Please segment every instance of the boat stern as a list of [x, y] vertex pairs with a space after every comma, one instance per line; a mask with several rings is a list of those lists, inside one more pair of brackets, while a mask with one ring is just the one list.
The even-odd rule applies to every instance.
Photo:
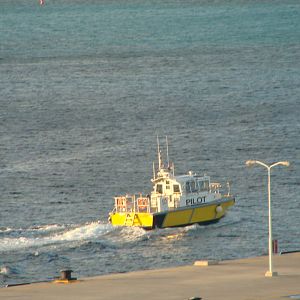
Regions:
[[110, 223], [114, 226], [120, 226], [137, 227], [141, 227], [145, 229], [152, 229], [153, 225], [153, 215], [150, 213], [127, 212], [111, 212], [109, 215], [109, 219]]

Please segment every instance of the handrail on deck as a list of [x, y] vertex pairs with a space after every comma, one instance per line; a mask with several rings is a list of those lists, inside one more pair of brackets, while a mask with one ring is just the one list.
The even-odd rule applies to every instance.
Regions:
[[133, 195], [119, 196], [115, 197], [115, 208], [117, 212], [150, 212], [150, 201], [149, 197], [141, 195]]
[[216, 182], [214, 183], [210, 183], [210, 191], [215, 193], [219, 193], [220, 189], [222, 186], [220, 183]]

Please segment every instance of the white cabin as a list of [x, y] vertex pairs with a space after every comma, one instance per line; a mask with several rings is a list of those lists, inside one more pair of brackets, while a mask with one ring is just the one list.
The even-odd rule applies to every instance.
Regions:
[[157, 178], [152, 179], [153, 185], [153, 190], [151, 193], [151, 207], [153, 211], [160, 212], [170, 210], [180, 207], [184, 207], [203, 204], [220, 199], [222, 197], [219, 190], [221, 186], [219, 183], [210, 183], [210, 177], [206, 175], [200, 176], [190, 171], [187, 175], [175, 176], [173, 170], [169, 169], [160, 169], [157, 173]]

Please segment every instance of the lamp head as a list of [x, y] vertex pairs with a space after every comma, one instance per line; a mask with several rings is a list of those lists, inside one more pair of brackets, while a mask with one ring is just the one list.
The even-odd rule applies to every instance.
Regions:
[[290, 162], [288, 161], [284, 161], [280, 162], [281, 165], [286, 166], [288, 167], [290, 164]]
[[254, 160], [247, 160], [245, 164], [247, 164], [245, 165], [249, 167], [255, 164], [257, 162]]

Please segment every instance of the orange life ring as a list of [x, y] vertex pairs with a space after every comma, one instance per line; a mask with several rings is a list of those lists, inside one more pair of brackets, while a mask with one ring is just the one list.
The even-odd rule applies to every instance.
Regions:
[[139, 209], [142, 209], [143, 210], [147, 208], [148, 207], [148, 203], [147, 198], [138, 198], [138, 205]]
[[117, 206], [121, 208], [125, 208], [126, 206], [126, 198], [124, 197], [121, 197], [117, 198]]

